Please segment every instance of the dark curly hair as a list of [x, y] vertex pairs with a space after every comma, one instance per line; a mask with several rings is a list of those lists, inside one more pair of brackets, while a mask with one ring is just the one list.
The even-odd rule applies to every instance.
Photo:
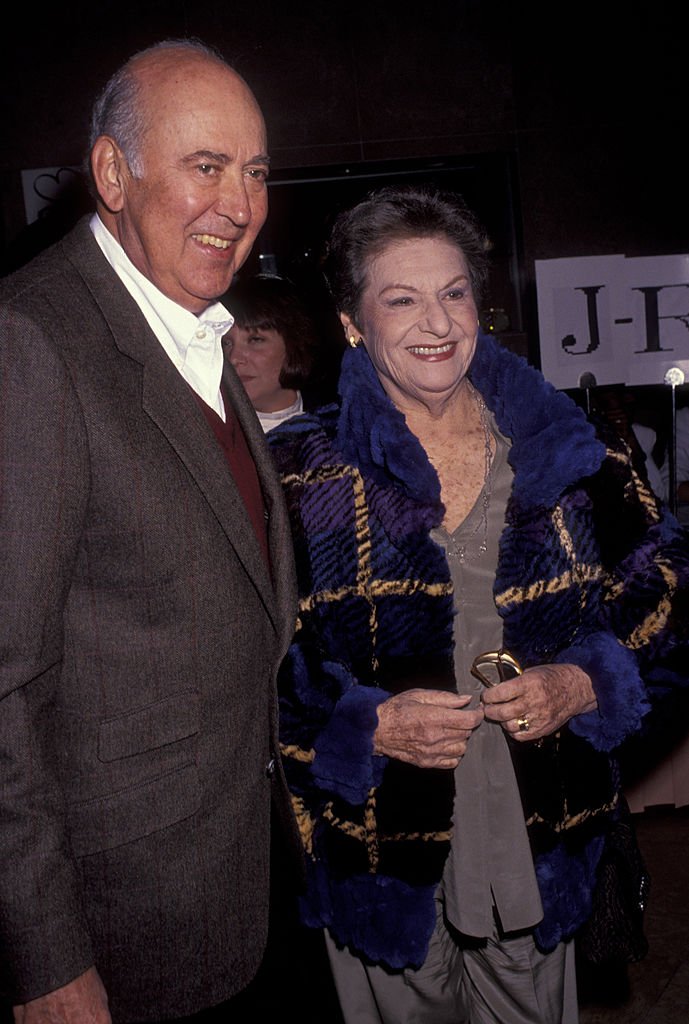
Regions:
[[393, 243], [412, 238], [442, 236], [458, 247], [466, 260], [473, 293], [477, 304], [485, 287], [488, 271], [488, 237], [473, 214], [458, 195], [430, 186], [387, 186], [370, 193], [360, 202], [339, 214], [334, 222], [327, 245], [323, 268], [327, 283], [338, 311], [348, 314], [356, 323], [363, 291], [366, 286], [370, 261]]

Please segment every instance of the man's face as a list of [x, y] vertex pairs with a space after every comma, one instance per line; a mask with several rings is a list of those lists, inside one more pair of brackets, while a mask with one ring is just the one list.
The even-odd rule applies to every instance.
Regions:
[[143, 173], [137, 180], [126, 168], [123, 206], [115, 218], [116, 235], [133, 264], [169, 298], [197, 315], [227, 290], [233, 277], [249, 253], [267, 214], [267, 151], [264, 122], [254, 98], [242, 80], [231, 71], [208, 60], [176, 54], [161, 55], [138, 70], [143, 89], [146, 129], [141, 150]]

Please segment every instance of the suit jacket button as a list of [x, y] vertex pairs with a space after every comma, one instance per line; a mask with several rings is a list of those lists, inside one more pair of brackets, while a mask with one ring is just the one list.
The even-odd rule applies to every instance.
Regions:
[[266, 767], [266, 774], [269, 778], [273, 776], [275, 772], [276, 765], [275, 758], [271, 758]]

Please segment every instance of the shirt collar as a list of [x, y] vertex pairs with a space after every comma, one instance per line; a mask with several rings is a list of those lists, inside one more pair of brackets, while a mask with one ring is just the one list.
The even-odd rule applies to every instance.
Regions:
[[106, 258], [141, 310], [149, 325], [178, 370], [187, 381], [206, 402], [218, 412], [221, 407], [219, 392], [222, 369], [222, 353], [221, 340], [234, 323], [232, 316], [221, 302], [211, 303], [199, 317], [184, 308], [164, 294], [135, 267], [120, 244], [95, 213], [90, 222], [91, 230]]

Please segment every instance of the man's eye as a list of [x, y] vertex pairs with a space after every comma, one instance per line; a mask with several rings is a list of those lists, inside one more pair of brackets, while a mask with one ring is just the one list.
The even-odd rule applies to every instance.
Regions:
[[268, 172], [266, 168], [262, 168], [252, 168], [248, 169], [246, 173], [254, 180], [258, 182], [265, 182], [268, 177]]
[[198, 165], [198, 169], [204, 176], [208, 176], [214, 173], [217, 169], [214, 164], [207, 163], [203, 163]]

